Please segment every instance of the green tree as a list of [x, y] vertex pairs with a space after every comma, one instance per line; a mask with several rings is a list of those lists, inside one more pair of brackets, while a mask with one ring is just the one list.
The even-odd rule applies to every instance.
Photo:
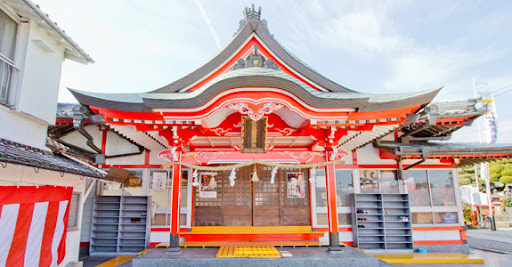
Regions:
[[499, 180], [500, 183], [505, 183], [503, 184], [512, 183], [512, 176], [501, 176], [501, 178]]
[[[495, 161], [489, 163], [489, 171], [490, 177], [492, 182], [508, 183], [512, 183], [512, 163], [510, 159], [503, 159]], [[475, 170], [474, 165], [471, 165], [458, 168], [458, 172], [459, 182], [460, 185], [475, 184]], [[481, 190], [485, 188], [485, 180], [480, 178], [479, 181], [480, 188]], [[477, 170], [479, 178], [480, 176], [480, 167], [481, 166], [477, 165]], [[502, 190], [502, 187], [497, 189]], [[493, 186], [493, 183], [490, 184]]]

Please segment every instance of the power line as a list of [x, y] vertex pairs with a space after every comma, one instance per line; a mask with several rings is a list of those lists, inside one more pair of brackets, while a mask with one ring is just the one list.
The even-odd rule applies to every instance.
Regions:
[[506, 93], [510, 91], [512, 91], [512, 88], [509, 89], [498, 94], [495, 92], [497, 92], [506, 88], [512, 86], [512, 84], [506, 86], [502, 88], [501, 88], [496, 91], [495, 90], [494, 96], [496, 96]]
[[506, 86], [499, 89], [493, 92], [496, 93], [502, 90], [511, 86], [512, 86], [512, 84], [510, 84]]

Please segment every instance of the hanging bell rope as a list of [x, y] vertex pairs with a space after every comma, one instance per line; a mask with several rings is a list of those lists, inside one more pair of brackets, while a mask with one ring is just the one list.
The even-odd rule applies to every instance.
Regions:
[[236, 168], [240, 168], [250, 166], [256, 164], [266, 166], [283, 168], [304, 169], [322, 167], [334, 164], [337, 165], [342, 165], [346, 162], [343, 160], [335, 160], [317, 163], [311, 164], [295, 164], [279, 163], [269, 162], [262, 160], [255, 160], [236, 164], [225, 165], [205, 166], [201, 165], [191, 164], [183, 162], [173, 162], [169, 161], [164, 163], [162, 167], [166, 169], [170, 169], [174, 165], [180, 165], [197, 170], [204, 171], [229, 171]]

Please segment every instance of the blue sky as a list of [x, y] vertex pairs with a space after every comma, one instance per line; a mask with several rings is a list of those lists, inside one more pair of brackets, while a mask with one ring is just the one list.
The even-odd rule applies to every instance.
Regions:
[[[222, 1], [218, 0], [172, 1], [142, 0], [123, 1], [119, 0], [33, 0], [87, 52], [96, 60], [95, 64], [85, 66], [72, 62], [64, 62], [59, 102], [75, 101], [65, 87], [89, 91], [116, 92], [146, 92], [167, 84], [195, 69], [219, 51], [217, 40], [222, 47], [229, 42], [238, 27], [244, 7], [254, 4], [262, 7], [262, 17], [267, 20], [271, 33], [286, 48], [325, 76], [342, 85], [357, 91], [367, 93], [398, 93], [445, 87], [433, 102], [461, 100], [473, 97], [473, 77], [479, 82], [479, 89], [492, 91], [512, 84], [512, 36], [510, 14], [512, 1], [479, 1], [475, 0], [443, 1], [279, 1]], [[497, 96], [496, 101], [499, 123], [498, 143], [512, 143], [512, 109], [508, 107], [512, 101], [512, 91]], [[453, 137], [453, 141], [478, 141], [476, 122], [473, 127], [466, 127]], [[203, 7], [207, 20], [197, 4]]]

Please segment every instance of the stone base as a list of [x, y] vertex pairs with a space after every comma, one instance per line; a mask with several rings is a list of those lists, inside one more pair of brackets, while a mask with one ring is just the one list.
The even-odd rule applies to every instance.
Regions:
[[145, 254], [136, 257], [132, 259], [132, 267], [185, 266], [198, 267], [203, 266], [214, 266], [233, 267], [238, 266], [251, 267], [270, 266], [293, 267], [303, 267], [320, 266], [324, 267], [337, 266], [393, 266], [377, 258], [350, 247], [341, 247], [340, 250], [330, 254], [330, 249], [323, 247], [295, 247], [276, 248], [281, 252], [282, 258], [216, 258], [218, 248], [184, 248], [182, 253], [174, 254], [169, 254], [165, 248], [157, 248], [152, 250]]
[[328, 247], [329, 254], [330, 253], [343, 253], [342, 247]]
[[171, 255], [181, 254], [183, 251], [183, 249], [179, 247], [171, 247], [166, 250], [166, 255], [173, 256]]

